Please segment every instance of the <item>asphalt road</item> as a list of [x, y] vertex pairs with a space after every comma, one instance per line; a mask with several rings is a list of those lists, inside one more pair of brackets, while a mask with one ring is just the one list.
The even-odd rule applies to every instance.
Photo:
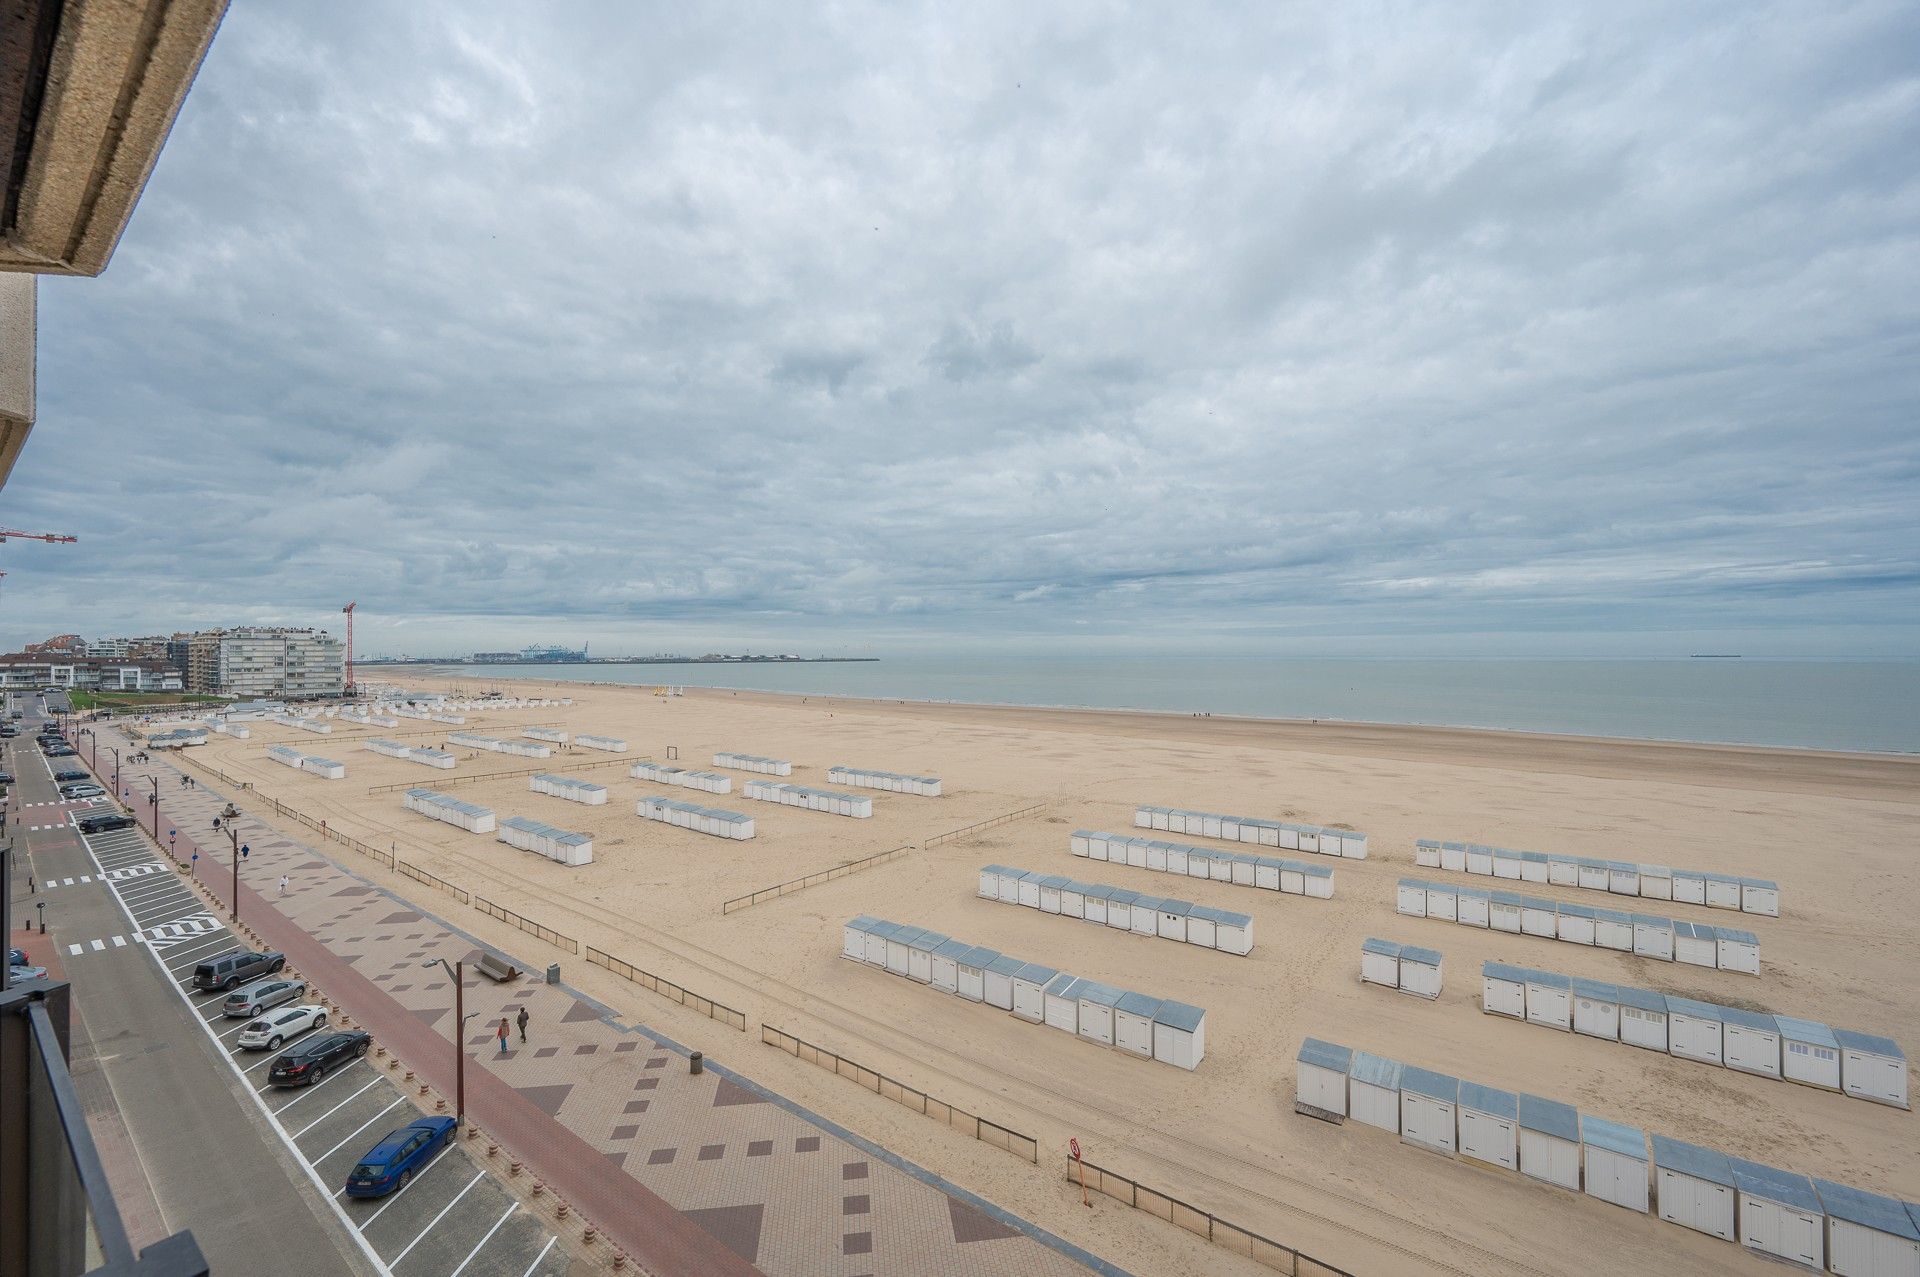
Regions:
[[[222, 1017], [219, 995], [202, 995], [190, 987], [196, 962], [241, 944], [151, 841], [134, 829], [80, 838], [60, 805], [50, 769], [32, 742], [32, 719], [7, 756], [15, 778], [10, 815], [41, 893], [24, 903], [46, 902], [52, 946], [74, 986], [80, 1021], [75, 1033], [76, 1081], [98, 1095], [110, 1128], [124, 1130], [127, 1156], [116, 1181], [131, 1215], [151, 1203], [163, 1234], [191, 1227], [215, 1272], [314, 1274], [400, 1272], [403, 1277], [553, 1277], [566, 1271], [569, 1259], [545, 1228], [457, 1145], [440, 1154], [402, 1191], [374, 1201], [347, 1200], [340, 1185], [361, 1151], [420, 1113], [384, 1070], [359, 1060], [310, 1088], [278, 1091], [264, 1081], [273, 1053], [242, 1051], [232, 1041], [246, 1021]], [[145, 1200], [123, 1187], [135, 1177], [145, 1179]]]

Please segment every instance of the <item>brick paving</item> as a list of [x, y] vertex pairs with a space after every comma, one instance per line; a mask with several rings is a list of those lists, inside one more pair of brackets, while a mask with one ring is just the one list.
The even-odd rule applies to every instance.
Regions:
[[[627, 1251], [657, 1273], [759, 1271], [773, 1276], [920, 1273], [949, 1275], [1119, 1273], [1118, 1269], [870, 1144], [718, 1065], [691, 1076], [683, 1049], [646, 1028], [620, 1025], [607, 1008], [564, 986], [518, 980], [501, 985], [470, 971], [467, 990], [467, 1112]], [[325, 854], [249, 817], [240, 913], [249, 923], [444, 1095], [453, 1095], [452, 992], [437, 959], [472, 962], [480, 953], [477, 940], [354, 875]], [[199, 839], [204, 880], [225, 901], [230, 865], [224, 836], [214, 848], [211, 821], [228, 799], [213, 786], [179, 787], [172, 767], [158, 765], [163, 826], [181, 829], [180, 857]], [[513, 1020], [523, 1006], [531, 1016], [524, 1045]], [[497, 1047], [497, 1025], [509, 1019], [508, 1049]]]

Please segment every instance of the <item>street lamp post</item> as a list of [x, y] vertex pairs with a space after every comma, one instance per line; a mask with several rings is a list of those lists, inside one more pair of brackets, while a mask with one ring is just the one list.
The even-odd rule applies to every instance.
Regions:
[[117, 747], [108, 746], [109, 750], [114, 756], [114, 791], [118, 793], [122, 792], [120, 788], [120, 751]]
[[232, 888], [230, 918], [237, 923], [239, 880], [240, 862], [250, 854], [250, 847], [242, 846], [239, 842], [237, 831], [230, 817], [226, 829], [232, 844]]
[[96, 774], [98, 770], [97, 761], [97, 735], [92, 728], [81, 728], [77, 734], [79, 736], [85, 736], [89, 738], [90, 752], [90, 763]]
[[464, 1011], [464, 960], [450, 966], [444, 958], [428, 959], [422, 966], [429, 969], [436, 964], [445, 969], [454, 982], [455, 994], [456, 1028], [453, 1036], [456, 1050], [456, 1126], [464, 1124], [464, 1066], [466, 1058], [465, 1025], [468, 1017]]
[[152, 825], [153, 835], [156, 841], [158, 840], [158, 782], [157, 777], [149, 775], [142, 778], [149, 780], [153, 787], [153, 791], [150, 797], [150, 803], [152, 807]]

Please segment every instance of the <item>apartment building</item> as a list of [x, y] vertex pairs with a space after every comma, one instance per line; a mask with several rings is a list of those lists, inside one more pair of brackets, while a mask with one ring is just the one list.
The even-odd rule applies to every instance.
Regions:
[[27, 652], [0, 655], [0, 687], [13, 688], [53, 687], [108, 691], [179, 691], [184, 687], [180, 673], [161, 661]]
[[273, 627], [244, 627], [195, 633], [186, 640], [188, 690], [228, 694], [248, 699], [262, 698], [300, 699], [341, 696], [344, 692], [344, 644], [324, 630]]

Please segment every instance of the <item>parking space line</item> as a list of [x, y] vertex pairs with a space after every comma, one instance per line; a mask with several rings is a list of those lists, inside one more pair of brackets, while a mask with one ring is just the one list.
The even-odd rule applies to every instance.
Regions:
[[474, 1178], [427, 1225], [408, 1245], [388, 1263], [390, 1268], [402, 1261], [405, 1257], [453, 1208], [481, 1179], [485, 1178], [485, 1170], [477, 1171]]
[[448, 1276], [457, 1277], [467, 1266], [506, 1221], [519, 1207], [519, 1202], [513, 1202], [489, 1230], [482, 1236], [480, 1240], [455, 1269]]
[[[390, 1277], [390, 1271], [371, 1245], [353, 1224], [351, 1219], [329, 1193], [313, 1163], [305, 1158], [298, 1147], [296, 1139], [279, 1120], [261, 1096], [248, 1089], [261, 1115], [294, 1154], [305, 1172], [309, 1182], [317, 1191], [363, 1255], [377, 1272], [388, 1273]], [[199, 1008], [181, 985], [174, 981], [175, 993], [198, 1020]], [[108, 888], [116, 905], [132, 924], [132, 916], [115, 885], [110, 883]], [[153, 960], [162, 971], [168, 970], [157, 954], [153, 954]], [[91, 858], [93, 850], [83, 835], [80, 840]], [[200, 1025], [212, 1040], [212, 1031], [204, 1019]], [[382, 1080], [377, 1074], [369, 1086]], [[405, 1097], [403, 1093], [394, 1103], [404, 1102]]]
[[[319, 1082], [300, 1087], [300, 1095], [284, 1104], [272, 1110], [277, 1114], [281, 1114], [339, 1078], [351, 1070], [348, 1066], [322, 1078]], [[259, 1093], [271, 1088], [273, 1084], [269, 1083]]]
[[394, 1193], [370, 1216], [360, 1224], [363, 1232], [373, 1224], [385, 1210], [394, 1204], [404, 1193], [423, 1180], [425, 1176], [445, 1159], [444, 1154], [451, 1151], [451, 1146], [443, 1148], [428, 1165], [415, 1174], [407, 1183]]
[[539, 1266], [547, 1254], [557, 1242], [557, 1235], [550, 1237], [548, 1242], [525, 1271], [521, 1277], [530, 1277]]
[[[208, 938], [188, 947], [189, 956], [186, 961], [177, 967], [170, 965], [166, 966], [170, 975], [178, 975], [180, 971], [197, 965], [199, 957], [215, 946], [224, 943], [230, 944], [233, 938], [229, 935]], [[171, 951], [167, 951], [165, 963], [172, 963], [177, 955]]]
[[[315, 1164], [324, 1160], [354, 1138], [369, 1125], [376, 1121], [393, 1107], [405, 1100], [405, 1095], [400, 1095], [391, 1103], [383, 1108], [359, 1127], [346, 1138], [316, 1158], [310, 1160]], [[362, 1087], [361, 1091], [357, 1091], [315, 1120], [296, 1134], [296, 1139], [309, 1132], [348, 1103], [368, 1087]], [[381, 1080], [376, 1077], [375, 1081]]]

